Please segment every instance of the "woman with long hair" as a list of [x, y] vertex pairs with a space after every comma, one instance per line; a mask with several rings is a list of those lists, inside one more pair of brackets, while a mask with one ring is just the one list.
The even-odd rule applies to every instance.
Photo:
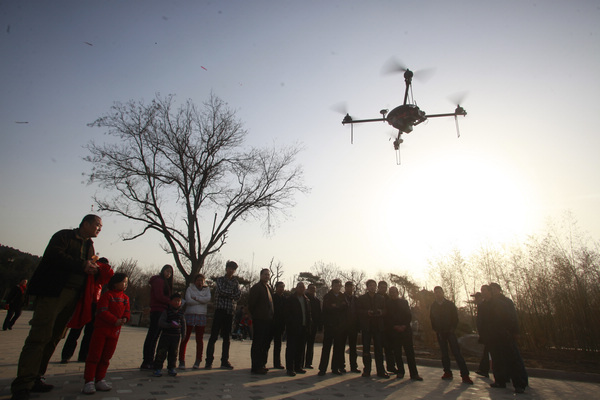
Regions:
[[158, 323], [160, 316], [167, 308], [170, 302], [170, 297], [173, 290], [173, 267], [170, 265], [164, 265], [159, 274], [151, 277], [149, 282], [151, 287], [150, 298], [150, 323], [144, 344], [143, 351], [143, 361], [140, 367], [143, 370], [153, 370], [153, 361], [157, 342], [160, 334], [160, 330]]

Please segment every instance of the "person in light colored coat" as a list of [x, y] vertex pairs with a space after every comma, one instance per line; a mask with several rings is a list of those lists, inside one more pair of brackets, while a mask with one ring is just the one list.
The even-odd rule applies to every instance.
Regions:
[[191, 283], [186, 291], [185, 298], [185, 310], [184, 315], [186, 322], [186, 332], [184, 337], [180, 344], [179, 353], [179, 369], [185, 369], [185, 357], [186, 347], [193, 331], [195, 332], [196, 342], [196, 356], [193, 368], [198, 370], [203, 354], [203, 339], [207, 318], [207, 305], [211, 298], [210, 289], [205, 284], [205, 278], [203, 274], [198, 274], [193, 283]]

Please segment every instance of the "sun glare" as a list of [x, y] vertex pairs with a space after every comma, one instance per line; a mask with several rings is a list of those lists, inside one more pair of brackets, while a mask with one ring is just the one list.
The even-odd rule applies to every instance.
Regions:
[[436, 254], [446, 254], [454, 247], [467, 255], [484, 244], [501, 244], [510, 242], [529, 233], [534, 223], [530, 217], [531, 190], [513, 169], [501, 164], [479, 158], [452, 159], [442, 160], [418, 171], [414, 170], [411, 176], [393, 184], [391, 180], [382, 186], [380, 198], [384, 199], [377, 220], [378, 229], [373, 230], [377, 233], [374, 238], [383, 249], [392, 249], [397, 252], [421, 252], [426, 257]]

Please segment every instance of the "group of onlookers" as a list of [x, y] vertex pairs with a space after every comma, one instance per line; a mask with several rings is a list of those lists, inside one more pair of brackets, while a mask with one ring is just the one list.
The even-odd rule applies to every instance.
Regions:
[[[400, 379], [406, 375], [401, 351], [405, 354], [411, 381], [422, 381], [416, 366], [411, 325], [412, 315], [409, 305], [395, 286], [388, 289], [386, 281], [367, 280], [365, 294], [356, 297], [354, 283], [350, 281], [344, 284], [338, 279], [332, 280], [330, 289], [320, 301], [316, 295], [316, 285], [299, 282], [287, 297], [284, 282], [278, 282], [271, 289], [269, 269], [262, 269], [259, 280], [249, 291], [247, 312], [252, 321], [251, 373], [266, 374], [270, 347], [273, 342], [273, 369], [286, 369], [287, 375], [305, 374], [307, 369], [313, 369], [315, 339], [318, 332], [323, 331], [323, 345], [318, 365], [318, 376], [324, 376], [329, 368], [332, 374], [361, 373], [363, 377], [371, 376], [373, 352], [377, 377], [388, 379], [393, 372]], [[28, 400], [31, 392], [48, 392], [54, 387], [43, 379], [51, 356], [67, 327], [71, 329], [62, 351], [62, 362], [67, 363], [74, 353], [79, 336], [83, 333], [78, 360], [85, 361], [83, 394], [112, 390], [112, 386], [104, 379], [123, 325], [130, 319], [129, 299], [124, 292], [129, 281], [125, 273], [114, 273], [107, 260], [96, 257], [92, 239], [100, 233], [103, 222], [97, 215], [85, 216], [78, 228], [59, 231], [52, 237], [28, 285], [25, 279], [11, 292], [7, 318], [2, 329], [10, 329], [19, 315], [26, 293], [35, 295], [34, 310], [30, 331], [20, 355], [17, 376], [11, 384], [12, 400]], [[222, 338], [220, 368], [232, 370], [229, 354], [233, 317], [241, 292], [235, 275], [238, 265], [232, 261], [227, 261], [224, 276], [216, 278], [213, 297], [201, 273], [196, 276], [183, 295], [173, 291], [173, 268], [166, 264], [158, 275], [151, 277], [150, 323], [143, 347], [142, 370], [151, 370], [154, 376], [159, 377], [166, 359], [168, 374], [173, 376], [186, 367], [186, 347], [193, 332], [197, 341], [193, 367], [199, 370], [203, 355], [203, 336], [207, 321], [207, 304], [212, 301], [214, 313], [205, 359], [205, 370], [213, 367], [216, 340]], [[477, 324], [481, 341], [486, 346], [478, 374], [488, 376], [490, 369], [488, 351], [491, 355], [495, 382], [490, 386], [502, 389], [511, 379], [517, 393], [522, 393], [529, 382], [517, 345], [518, 323], [513, 302], [503, 295], [499, 284], [484, 285], [475, 296], [478, 307]], [[458, 323], [457, 307], [444, 297], [443, 289], [437, 285], [434, 289], [435, 300], [430, 309], [431, 324], [437, 336], [442, 356], [443, 379], [453, 379], [448, 351], [453, 352], [463, 383], [472, 384], [467, 366], [461, 354], [455, 333]], [[360, 331], [362, 340], [362, 372], [358, 367], [357, 338]], [[281, 355], [283, 334], [287, 340], [283, 366]], [[346, 369], [345, 347], [349, 350], [349, 369]]]

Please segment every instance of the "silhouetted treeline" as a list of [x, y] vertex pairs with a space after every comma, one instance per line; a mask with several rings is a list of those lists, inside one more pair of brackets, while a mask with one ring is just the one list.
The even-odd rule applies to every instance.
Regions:
[[2, 245], [0, 245], [0, 299], [4, 299], [10, 290], [12, 286], [18, 284], [20, 280], [24, 278], [29, 279], [42, 258], [40, 257], [22, 252], [16, 249]]
[[502, 286], [506, 295], [514, 301], [519, 316], [521, 328], [520, 342], [524, 349], [540, 354], [548, 350], [574, 350], [597, 353], [600, 349], [600, 245], [579, 232], [574, 222], [569, 220], [560, 227], [550, 225], [546, 233], [529, 237], [524, 243], [502, 247], [484, 247], [467, 259], [463, 258], [458, 250], [432, 264], [432, 280], [441, 285], [452, 298], [474, 311], [472, 303], [467, 301], [470, 295], [479, 290], [482, 283], [497, 282]]

